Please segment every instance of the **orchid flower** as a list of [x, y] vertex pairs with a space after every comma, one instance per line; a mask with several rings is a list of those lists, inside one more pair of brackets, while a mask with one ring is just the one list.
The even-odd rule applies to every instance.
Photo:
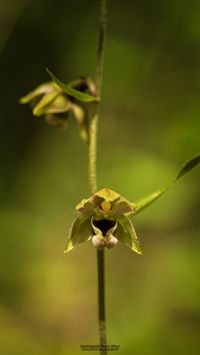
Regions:
[[67, 243], [64, 251], [66, 253], [72, 249], [78, 244], [91, 239], [94, 246], [98, 249], [103, 249], [106, 247], [109, 249], [115, 246], [118, 242], [128, 247], [133, 251], [139, 254], [142, 254], [141, 248], [132, 222], [133, 217], [153, 203], [178, 181], [183, 176], [193, 168], [200, 162], [200, 155], [197, 155], [185, 163], [177, 175], [172, 181], [162, 188], [157, 190], [149, 195], [133, 202], [131, 202], [116, 192], [106, 187], [98, 191], [87, 199], [83, 199], [75, 208], [77, 216], [72, 224], [67, 240]]

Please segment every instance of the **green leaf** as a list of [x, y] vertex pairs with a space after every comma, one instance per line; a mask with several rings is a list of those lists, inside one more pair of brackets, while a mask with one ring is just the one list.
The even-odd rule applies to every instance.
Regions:
[[99, 98], [95, 97], [85, 93], [79, 91], [72, 88], [70, 84], [68, 85], [62, 82], [52, 73], [50, 71], [47, 67], [46, 70], [51, 78], [66, 94], [71, 96], [75, 98], [80, 101], [85, 102], [92, 102], [99, 101]]
[[139, 254], [142, 254], [141, 248], [139, 242], [133, 225], [131, 221], [126, 215], [123, 215], [117, 218], [118, 226], [117, 224], [116, 238], [123, 244], [127, 246], [132, 250]]
[[146, 208], [153, 203], [164, 193], [171, 187], [174, 185], [175, 181], [172, 182], [160, 189], [154, 192], [149, 195], [146, 196], [139, 199], [134, 202], [134, 214], [137, 214]]
[[134, 214], [136, 214], [140, 212], [146, 208], [153, 203], [167, 191], [183, 176], [200, 163], [200, 155], [196, 155], [196, 156], [188, 160], [182, 167], [177, 175], [175, 179], [162, 188], [142, 198], [141, 198], [134, 202]]
[[197, 165], [200, 163], [200, 154], [199, 154], [195, 156], [184, 163], [176, 178], [176, 180], [177, 180], [183, 176]]
[[91, 217], [84, 217], [81, 215], [77, 217], [72, 224], [70, 230], [68, 237], [67, 243], [64, 250], [64, 253], [66, 253], [73, 249], [75, 245], [86, 241], [93, 235], [91, 224]]

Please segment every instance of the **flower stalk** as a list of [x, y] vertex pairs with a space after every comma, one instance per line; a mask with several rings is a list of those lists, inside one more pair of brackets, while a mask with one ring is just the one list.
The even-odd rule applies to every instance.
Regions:
[[[100, 355], [106, 355], [107, 353], [106, 347], [107, 343], [106, 328], [105, 305], [105, 272], [104, 261], [105, 257], [104, 250], [97, 250], [97, 262], [98, 284], [98, 309], [99, 331], [99, 335]], [[88, 164], [89, 174], [89, 182], [91, 193], [94, 194], [97, 189], [97, 169], [96, 165], [97, 149], [97, 134], [101, 100], [93, 103], [93, 107], [89, 129], [89, 160]], [[96, 90], [97, 97], [101, 97], [101, 92], [103, 72], [104, 57], [105, 43], [106, 32], [107, 14], [107, 0], [100, 0], [100, 12], [99, 33], [97, 53], [96, 72], [95, 78]]]
[[[97, 188], [97, 170], [96, 166], [97, 146], [97, 135], [99, 115], [100, 111], [101, 99], [93, 103], [90, 126], [90, 131], [89, 136], [90, 134], [89, 153], [89, 181], [90, 189], [92, 194], [96, 192]], [[104, 52], [105, 48], [106, 31], [107, 15], [107, 0], [100, 0], [100, 14], [99, 31], [99, 35], [97, 51], [96, 71], [95, 76], [96, 92], [96, 96], [100, 99], [101, 93], [102, 82], [103, 76]]]

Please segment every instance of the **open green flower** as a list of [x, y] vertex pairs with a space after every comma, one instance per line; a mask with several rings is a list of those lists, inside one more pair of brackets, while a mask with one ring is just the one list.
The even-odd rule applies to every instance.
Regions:
[[134, 212], [134, 205], [126, 199], [117, 193], [107, 188], [103, 188], [87, 199], [82, 200], [76, 207], [78, 215], [72, 225], [65, 250], [66, 253], [73, 248], [76, 244], [92, 239], [94, 246], [98, 249], [103, 249], [104, 247], [111, 248], [119, 242], [123, 243], [137, 253], [141, 255], [141, 249], [132, 223], [127, 213]]
[[175, 178], [169, 184], [149, 195], [134, 202], [131, 202], [117, 193], [107, 188], [104, 188], [97, 192], [87, 199], [83, 199], [76, 207], [77, 216], [72, 224], [65, 249], [65, 253], [71, 250], [75, 245], [91, 239], [94, 246], [98, 249], [102, 249], [106, 247], [110, 249], [119, 242], [127, 246], [132, 250], [141, 255], [142, 253], [131, 218], [146, 208], [158, 199], [164, 193], [170, 188], [183, 176], [198, 164], [200, 163], [200, 155], [197, 155], [185, 163]]

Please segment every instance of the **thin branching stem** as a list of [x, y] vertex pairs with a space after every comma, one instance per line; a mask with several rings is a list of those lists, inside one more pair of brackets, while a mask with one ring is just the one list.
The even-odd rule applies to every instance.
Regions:
[[[96, 165], [97, 149], [97, 133], [101, 99], [101, 92], [103, 72], [104, 57], [105, 41], [106, 33], [107, 11], [107, 0], [100, 0], [100, 16], [99, 33], [97, 53], [96, 72], [95, 78], [96, 88], [96, 93], [99, 98], [98, 102], [93, 103], [93, 105], [90, 123], [89, 155], [89, 182], [91, 193], [94, 194], [97, 189], [97, 169]], [[97, 261], [98, 283], [98, 307], [99, 329], [99, 335], [100, 355], [107, 355], [107, 351], [106, 347], [107, 343], [106, 332], [105, 302], [105, 282], [104, 259], [104, 250], [97, 250]]]

